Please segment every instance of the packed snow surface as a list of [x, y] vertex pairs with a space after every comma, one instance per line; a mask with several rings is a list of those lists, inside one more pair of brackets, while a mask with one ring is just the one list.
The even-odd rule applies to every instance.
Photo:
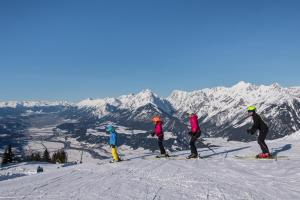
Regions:
[[293, 200], [300, 199], [300, 132], [274, 141], [267, 141], [269, 148], [279, 156], [288, 156], [290, 159], [266, 160], [244, 160], [236, 159], [235, 155], [245, 156], [254, 155], [259, 152], [258, 145], [254, 142], [249, 143], [235, 142], [228, 142], [220, 138], [205, 139], [205, 143], [214, 144], [213, 152], [206, 148], [198, 149], [204, 159], [190, 160], [182, 159], [188, 155], [189, 151], [176, 152], [177, 157], [173, 159], [155, 159], [153, 153], [133, 152], [121, 152], [129, 160], [110, 164], [108, 160], [91, 160], [87, 163], [66, 167], [62, 167], [58, 165], [40, 164], [44, 169], [44, 173], [36, 174], [35, 170], [38, 164], [25, 163], [3, 168], [0, 172], [0, 199], [64, 199], [68, 200], [79, 199], [91, 200], [98, 199], [147, 200], [160, 199], [164, 200], [207, 199], [217, 200], [226, 199], [287, 200]]

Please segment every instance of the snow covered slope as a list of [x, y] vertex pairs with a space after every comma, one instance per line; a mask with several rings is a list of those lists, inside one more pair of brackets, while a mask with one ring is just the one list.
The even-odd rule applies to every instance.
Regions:
[[[289, 136], [268, 142], [271, 149], [280, 156], [289, 155], [289, 160], [243, 160], [235, 159], [234, 155], [253, 155], [258, 152], [258, 145], [254, 142], [247, 143], [239, 142], [228, 142], [220, 138], [205, 141], [218, 145], [214, 149], [215, 153], [205, 149], [198, 150], [205, 159], [197, 160], [186, 160], [178, 159], [186, 156], [188, 152], [177, 152], [178, 160], [156, 159], [152, 155], [132, 152], [123, 152], [130, 160], [119, 163], [109, 164], [107, 160], [97, 161], [63, 168], [49, 165], [42, 164], [45, 170], [43, 174], [35, 174], [34, 169], [38, 166], [34, 164], [23, 164], [0, 170], [2, 177], [0, 184], [0, 199], [42, 199], [46, 200], [55, 199], [79, 199], [92, 200], [96, 199], [111, 200], [155, 199], [172, 200], [222, 200], [226, 199], [235, 200], [245, 199], [258, 200], [268, 199], [273, 200], [293, 200], [300, 199], [300, 174], [299, 170], [300, 160], [300, 136], [299, 132]], [[23, 173], [27, 176], [20, 177], [12, 175]]]

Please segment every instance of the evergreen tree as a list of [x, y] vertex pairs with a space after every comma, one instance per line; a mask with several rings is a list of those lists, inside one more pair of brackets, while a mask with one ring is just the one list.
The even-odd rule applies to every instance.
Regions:
[[35, 153], [32, 153], [30, 157], [30, 161], [41, 161], [41, 159], [42, 161], [41, 156], [39, 152]]
[[13, 154], [11, 145], [9, 145], [8, 148], [8, 163], [12, 163], [14, 160], [14, 154]]
[[53, 163], [57, 163], [58, 161], [57, 156], [57, 152], [54, 152], [51, 159]]
[[11, 145], [7, 145], [9, 146], [5, 149], [5, 151], [3, 155], [2, 164], [6, 164], [11, 163], [14, 161], [14, 154], [13, 154]]
[[7, 164], [8, 162], [8, 149], [6, 148], [2, 158], [2, 164]]
[[47, 149], [46, 148], [43, 154], [43, 159], [42, 160], [46, 162], [51, 162], [50, 154], [49, 153]]
[[52, 162], [55, 163], [66, 163], [68, 159], [67, 158], [67, 154], [64, 150], [60, 150], [58, 151], [54, 153], [53, 152], [52, 158]]

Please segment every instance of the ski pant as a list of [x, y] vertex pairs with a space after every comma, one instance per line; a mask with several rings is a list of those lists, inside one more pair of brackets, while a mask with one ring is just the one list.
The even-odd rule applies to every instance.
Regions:
[[197, 149], [195, 143], [200, 136], [201, 135], [201, 131], [196, 132], [198, 133], [191, 133], [190, 146], [191, 150], [191, 154], [198, 155]]
[[261, 131], [259, 132], [258, 141], [257, 139], [259, 146], [260, 144], [260, 147], [262, 151], [262, 153], [269, 153], [269, 151], [268, 147], [265, 142], [266, 137], [268, 132], [267, 131], [265, 132]]
[[115, 161], [119, 161], [120, 160], [117, 150], [118, 149], [114, 146], [113, 145], [111, 149], [113, 160]]
[[163, 137], [159, 137], [158, 140], [158, 144], [161, 154], [166, 154], [166, 152], [163, 144], [163, 140], [164, 138]]

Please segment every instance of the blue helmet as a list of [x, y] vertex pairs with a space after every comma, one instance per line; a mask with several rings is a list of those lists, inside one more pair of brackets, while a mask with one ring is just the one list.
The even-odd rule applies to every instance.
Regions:
[[114, 127], [112, 125], [108, 125], [106, 128], [106, 131], [111, 132], [115, 131]]

